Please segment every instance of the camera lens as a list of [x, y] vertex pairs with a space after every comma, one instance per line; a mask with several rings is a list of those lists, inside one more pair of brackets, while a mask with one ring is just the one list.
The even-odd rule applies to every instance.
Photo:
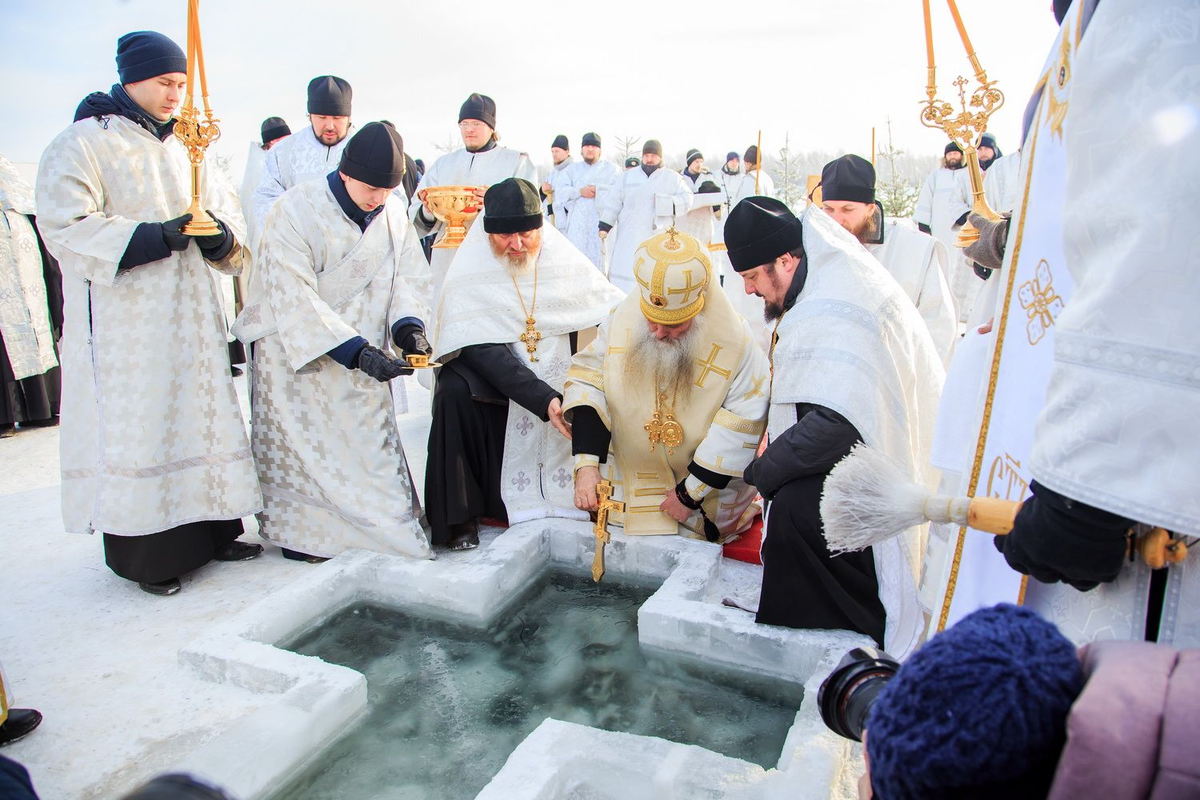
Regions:
[[857, 648], [848, 652], [821, 685], [818, 694], [818, 704], [823, 721], [834, 732], [841, 736], [861, 742], [865, 723], [871, 707], [880, 692], [899, 669], [900, 664], [884, 652], [871, 648]]

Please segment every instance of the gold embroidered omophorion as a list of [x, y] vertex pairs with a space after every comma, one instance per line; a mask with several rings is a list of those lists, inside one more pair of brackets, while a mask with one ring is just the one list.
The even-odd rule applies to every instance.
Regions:
[[524, 300], [514, 275], [510, 274], [513, 284], [525, 316], [526, 331], [519, 338], [524, 344], [532, 362], [538, 361], [536, 354], [538, 340], [542, 339], [542, 334], [536, 330], [536, 320], [534, 316], [537, 300], [537, 286], [538, 278], [536, 261], [533, 268], [534, 281], [532, 297], [530, 306], [526, 307]]

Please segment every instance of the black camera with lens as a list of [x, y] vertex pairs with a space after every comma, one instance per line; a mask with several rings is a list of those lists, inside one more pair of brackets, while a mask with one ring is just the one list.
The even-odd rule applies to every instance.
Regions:
[[885, 652], [868, 647], [851, 649], [841, 660], [837, 666], [821, 684], [818, 694], [818, 704], [823, 721], [830, 730], [846, 738], [861, 742], [866, 720], [872, 706], [882, 690], [900, 668], [900, 664]]

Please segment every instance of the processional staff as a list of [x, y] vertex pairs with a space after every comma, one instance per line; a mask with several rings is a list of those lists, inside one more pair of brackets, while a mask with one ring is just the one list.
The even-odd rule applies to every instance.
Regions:
[[[925, 126], [940, 129], [963, 149], [971, 184], [973, 199], [972, 213], [993, 221], [1001, 218], [987, 203], [984, 197], [983, 178], [975, 143], [987, 129], [990, 116], [1004, 105], [1004, 95], [987, 76], [969, 39], [955, 0], [946, 0], [979, 86], [973, 91], [968, 102], [965, 90], [968, 81], [960, 75], [952, 84], [958, 88], [960, 111], [956, 113], [951, 103], [938, 100], [930, 5], [929, 0], [923, 0], [924, 21], [928, 65], [925, 107], [921, 112], [920, 119]], [[958, 247], [965, 247], [978, 240], [980, 232], [968, 222], [960, 231], [957, 243]]]
[[[186, 147], [191, 167], [191, 203], [185, 213], [191, 214], [192, 218], [182, 229], [183, 233], [193, 236], [209, 236], [219, 234], [221, 229], [200, 203], [200, 169], [207, 147], [219, 138], [220, 132], [210, 106], [205, 71], [198, 12], [199, 0], [188, 0], [187, 52], [187, 81], [185, 99], [174, 128], [174, 134]], [[194, 103], [194, 86], [198, 73], [205, 119], [200, 119]]]

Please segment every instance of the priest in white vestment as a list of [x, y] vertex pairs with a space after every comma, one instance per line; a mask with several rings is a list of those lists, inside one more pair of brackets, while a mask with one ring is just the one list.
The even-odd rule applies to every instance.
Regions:
[[[461, 106], [458, 125], [464, 148], [439, 156], [423, 176], [417, 188], [416, 199], [410, 204], [409, 215], [421, 236], [437, 235], [431, 261], [433, 280], [433, 302], [435, 307], [448, 269], [456, 251], [452, 248], [439, 248], [435, 245], [445, 237], [446, 227], [423, 205], [428, 189], [444, 186], [474, 186], [480, 206], [487, 188], [508, 178], [515, 177], [537, 184], [537, 171], [526, 152], [500, 146], [497, 131], [497, 104], [489, 97], [473, 92]], [[468, 229], [474, 222], [469, 220]]]
[[601, 137], [593, 131], [582, 136], [581, 156], [583, 160], [573, 164], [556, 188], [556, 200], [561, 201], [568, 215], [567, 238], [604, 273], [608, 272], [599, 235], [599, 208], [605, 197], [619, 177], [620, 171], [616, 164], [601, 158]]
[[[1069, 70], [1075, 83], [1064, 118], [1050, 118], [1067, 154], [1061, 236], [1066, 269], [1075, 286], [1053, 316], [1053, 365], [1033, 439], [1030, 466], [1032, 496], [1024, 502], [1011, 535], [996, 544], [1012, 567], [1043, 582], [1064, 581], [1083, 590], [1117, 577], [1125, 560], [1126, 532], [1133, 523], [1162, 527], [1180, 536], [1200, 536], [1200, 430], [1194, 414], [1200, 406], [1200, 341], [1194, 331], [1200, 292], [1200, 228], [1169, 217], [1193, 203], [1200, 174], [1195, 155], [1200, 144], [1200, 127], [1177, 128], [1178, 138], [1149, 147], [1126, 147], [1110, 158], [1097, 158], [1096, 144], [1115, 131], [1127, 130], [1130, 143], [1161, 129], [1156, 121], [1181, 109], [1178, 88], [1200, 74], [1200, 47], [1180, 31], [1200, 31], [1200, 4], [1176, 1], [1147, 5], [1129, 0], [1107, 0], [1078, 14], [1079, 35], [1086, 34]], [[1129, 202], [1140, 197], [1153, 203]]]
[[185, 148], [173, 134], [173, 115], [186, 83], [186, 58], [179, 46], [161, 34], [139, 30], [119, 39], [117, 60], [121, 81], [108, 93], [93, 93], [80, 104], [74, 123], [54, 139], [41, 158], [37, 187], [38, 222], [49, 249], [63, 268], [65, 328], [62, 342], [63, 386], [61, 453], [63, 520], [68, 532], [104, 531], [106, 562], [115, 572], [157, 595], [180, 591], [179, 577], [214, 559], [238, 560], [259, 554], [262, 546], [235, 542], [242, 531], [241, 518], [261, 510], [262, 498], [230, 370], [220, 290], [213, 270], [232, 275], [240, 270], [244, 226], [233, 188], [206, 162], [201, 168], [201, 205], [218, 221], [218, 233], [194, 237], [182, 233], [191, 194], [191, 169]]
[[695, 238], [700, 241], [707, 254], [712, 252], [714, 243], [719, 241], [716, 232], [720, 224], [718, 216], [727, 199], [723, 194], [715, 176], [705, 168], [703, 155], [698, 149], [691, 149], [686, 156], [686, 167], [681, 173], [693, 191], [692, 206], [676, 226], [677, 230]]
[[352, 87], [344, 79], [330, 75], [315, 77], [309, 84], [307, 106], [310, 125], [286, 138], [266, 153], [262, 175], [254, 195], [253, 230], [262, 231], [269, 209], [285, 191], [305, 181], [323, 178], [339, 164], [342, 151], [353, 129], [351, 121]]
[[429, 355], [423, 320], [427, 315], [408, 279], [424, 267], [424, 255], [401, 202], [392, 192], [402, 181], [405, 163], [401, 138], [389, 125], [372, 121], [356, 133], [344, 148], [339, 166], [325, 180], [308, 182], [287, 192], [271, 210], [261, 241], [260, 276], [255, 293], [234, 329], [240, 339], [253, 345], [252, 441], [266, 507], [259, 516], [261, 535], [283, 546], [285, 558], [323, 560], [353, 547], [426, 559], [431, 555], [427, 538], [419, 523], [420, 510], [395, 418], [389, 380], [412, 372], [403, 357], [411, 353]]
[[937, 478], [926, 462], [944, 370], [923, 321], [901, 288], [860, 244], [818, 207], [810, 206], [800, 221], [778, 200], [754, 197], [735, 207], [725, 231], [730, 258], [748, 288], [764, 296], [770, 318], [779, 319], [773, 351], [767, 450], [746, 469], [745, 477], [770, 503], [762, 553], [764, 572], [757, 622], [800, 628], [847, 629], [866, 634], [901, 659], [916, 643], [925, 625], [915, 591], [923, 536], [921, 527], [865, 551], [831, 556], [824, 539], [818, 504], [827, 474], [860, 441], [899, 462], [924, 485], [932, 487]]
[[45, 249], [35, 226], [34, 189], [7, 159], [0, 155], [0, 439], [15, 434], [18, 422], [22, 429], [56, 425], [59, 421], [61, 377], [55, 345], [56, 336], [61, 335], [62, 319], [61, 275], [58, 265]]
[[[644, 144], [640, 167], [624, 171], [614, 184], [601, 209], [598, 227], [600, 237], [606, 240], [609, 250], [610, 263], [609, 278], [620, 290], [627, 293], [635, 289], [634, 256], [643, 241], [651, 237], [655, 231], [676, 225], [692, 207], [693, 189], [680, 174], [662, 167], [662, 149], [659, 141], [651, 139]], [[607, 236], [615, 228], [615, 242], [607, 242]]]
[[970, 191], [963, 192], [963, 183], [967, 178], [961, 149], [955, 142], [946, 145], [942, 165], [930, 173], [922, 185], [913, 217], [920, 231], [934, 236], [945, 245], [950, 264], [946, 277], [955, 303], [959, 323], [966, 323], [976, 297], [983, 286], [983, 281], [975, 274], [972, 266], [957, 246], [957, 238], [971, 207]]
[[555, 138], [551, 146], [552, 169], [541, 186], [541, 195], [543, 199], [547, 215], [551, 218], [556, 229], [565, 234], [568, 226], [568, 214], [565, 206], [559, 195], [559, 186], [565, 182], [567, 172], [575, 162], [570, 153], [568, 137], [560, 133]]
[[944, 274], [947, 258], [944, 246], [933, 237], [884, 218], [882, 208], [875, 199], [876, 173], [870, 162], [856, 155], [845, 155], [825, 165], [820, 184], [823, 210], [862, 243], [900, 285], [916, 307], [925, 323], [943, 364], [948, 364], [957, 338], [957, 312]]
[[738, 538], [757, 517], [756, 490], [743, 481], [743, 471], [752, 460], [766, 428], [770, 368], [747, 323], [738, 316], [713, 278], [707, 247], [694, 238], [670, 229], [643, 243], [636, 258], [638, 291], [630, 293], [602, 324], [597, 339], [573, 358], [564, 395], [564, 409], [572, 426], [577, 508], [597, 510], [597, 485], [602, 476], [614, 485], [613, 499], [625, 502], [624, 511], [609, 517], [629, 535], [681, 535], [723, 544]]
[[587, 519], [587, 514], [575, 508], [569, 430], [563, 418], [562, 393], [571, 359], [579, 346], [578, 335], [603, 321], [622, 296], [569, 241], [551, 226], [544, 226], [537, 188], [526, 180], [514, 178], [498, 183], [486, 192], [483, 223], [472, 228], [453, 261], [442, 292], [434, 334], [435, 360], [442, 363], [434, 395], [426, 483], [426, 512], [434, 544], [465, 550], [479, 545], [477, 520], [484, 516], [514, 524], [544, 517]]
[[743, 200], [751, 196], [768, 197], [775, 197], [775, 186], [772, 178], [764, 169], [759, 157], [758, 145], [750, 145], [744, 154], [743, 165], [745, 172], [738, 184], [735, 194], [730, 198], [729, 203], [731, 210]]

